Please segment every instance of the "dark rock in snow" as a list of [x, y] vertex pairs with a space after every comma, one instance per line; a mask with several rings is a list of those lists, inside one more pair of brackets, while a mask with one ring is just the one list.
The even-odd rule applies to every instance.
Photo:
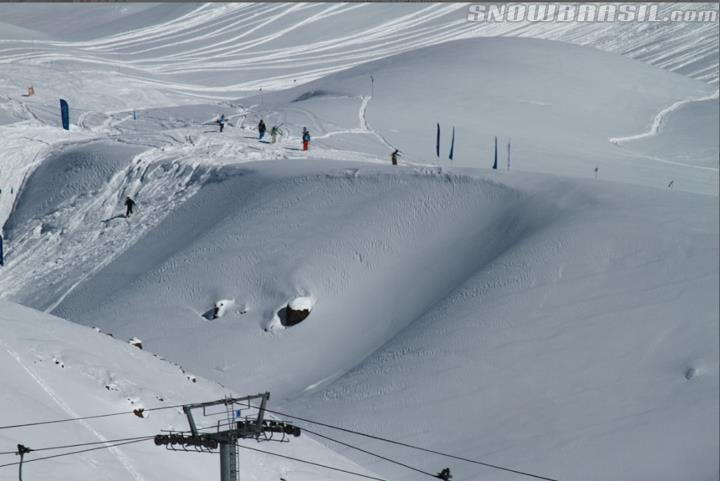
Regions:
[[306, 319], [310, 314], [312, 306], [312, 301], [308, 298], [297, 298], [289, 302], [285, 309], [285, 316], [280, 316], [283, 325], [287, 327], [296, 325]]

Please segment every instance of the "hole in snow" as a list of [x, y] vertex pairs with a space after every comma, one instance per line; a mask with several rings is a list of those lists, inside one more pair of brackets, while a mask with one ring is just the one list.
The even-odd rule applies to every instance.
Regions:
[[285, 314], [284, 318], [279, 316], [281, 320], [282, 325], [288, 327], [298, 324], [307, 318], [310, 314], [313, 304], [312, 299], [308, 297], [297, 297], [289, 302], [285, 309]]
[[264, 330], [267, 331], [273, 331], [283, 329], [287, 327], [291, 327], [305, 320], [309, 315], [313, 305], [313, 300], [308, 297], [298, 297], [293, 299], [284, 306], [277, 310], [273, 318]]

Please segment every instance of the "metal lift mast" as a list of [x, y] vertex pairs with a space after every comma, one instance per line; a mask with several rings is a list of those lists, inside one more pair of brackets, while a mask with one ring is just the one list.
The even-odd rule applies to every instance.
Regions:
[[[300, 437], [301, 429], [285, 421], [268, 420], [264, 418], [266, 405], [270, 397], [270, 392], [239, 398], [228, 398], [214, 401], [184, 405], [182, 410], [187, 416], [190, 432], [165, 432], [155, 437], [155, 444], [175, 451], [200, 451], [211, 452], [220, 447], [220, 481], [239, 481], [239, 457], [237, 441], [241, 439], [254, 439], [259, 442], [266, 441], [288, 442], [289, 436]], [[203, 417], [223, 416], [212, 425], [197, 427], [192, 411], [202, 409]], [[212, 412], [211, 407], [222, 406], [226, 409], [221, 412]], [[251, 416], [242, 416], [243, 409], [255, 413]]]

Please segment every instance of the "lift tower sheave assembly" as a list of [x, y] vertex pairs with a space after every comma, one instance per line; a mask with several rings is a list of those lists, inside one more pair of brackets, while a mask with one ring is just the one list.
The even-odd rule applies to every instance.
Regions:
[[[211, 452], [220, 447], [220, 481], [239, 481], [239, 457], [237, 440], [242, 439], [254, 439], [258, 442], [267, 441], [288, 442], [290, 436], [300, 436], [301, 429], [285, 421], [266, 420], [264, 416], [267, 403], [271, 393], [266, 393], [240, 398], [227, 398], [214, 401], [184, 405], [183, 410], [187, 418], [190, 431], [178, 432], [169, 431], [155, 436], [155, 445], [164, 446], [169, 450]], [[193, 411], [202, 409], [202, 417], [213, 419], [213, 424], [204, 425], [198, 428]], [[243, 410], [247, 413], [243, 417]]]

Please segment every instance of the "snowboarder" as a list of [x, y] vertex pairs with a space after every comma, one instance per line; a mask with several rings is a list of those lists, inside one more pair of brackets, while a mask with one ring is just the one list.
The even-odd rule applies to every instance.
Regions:
[[224, 114], [221, 114], [217, 121], [217, 122], [219, 126], [219, 132], [222, 133], [224, 129], [224, 127], [226, 120]]
[[128, 196], [125, 201], [124, 205], [126, 206], [126, 210], [125, 217], [128, 218], [133, 212], [133, 208], [135, 204], [134, 200], [130, 197]]
[[271, 129], [270, 133], [271, 135], [271, 141], [274, 145], [276, 143], [277, 139], [277, 138], [280, 134], [280, 130], [279, 127], [274, 125]]
[[258, 125], [259, 140], [261, 140], [263, 138], [266, 131], [266, 126], [263, 120], [261, 119]]
[[303, 151], [308, 151], [309, 149], [309, 145], [311, 138], [310, 134], [306, 127], [303, 127], [302, 139], [303, 145]]
[[452, 476], [449, 468], [445, 468], [439, 473], [434, 477], [441, 479], [445, 481], [448, 481], [452, 479]]
[[393, 153], [392, 151], [391, 158], [392, 165], [398, 165], [399, 150], [397, 149], [395, 149]]

